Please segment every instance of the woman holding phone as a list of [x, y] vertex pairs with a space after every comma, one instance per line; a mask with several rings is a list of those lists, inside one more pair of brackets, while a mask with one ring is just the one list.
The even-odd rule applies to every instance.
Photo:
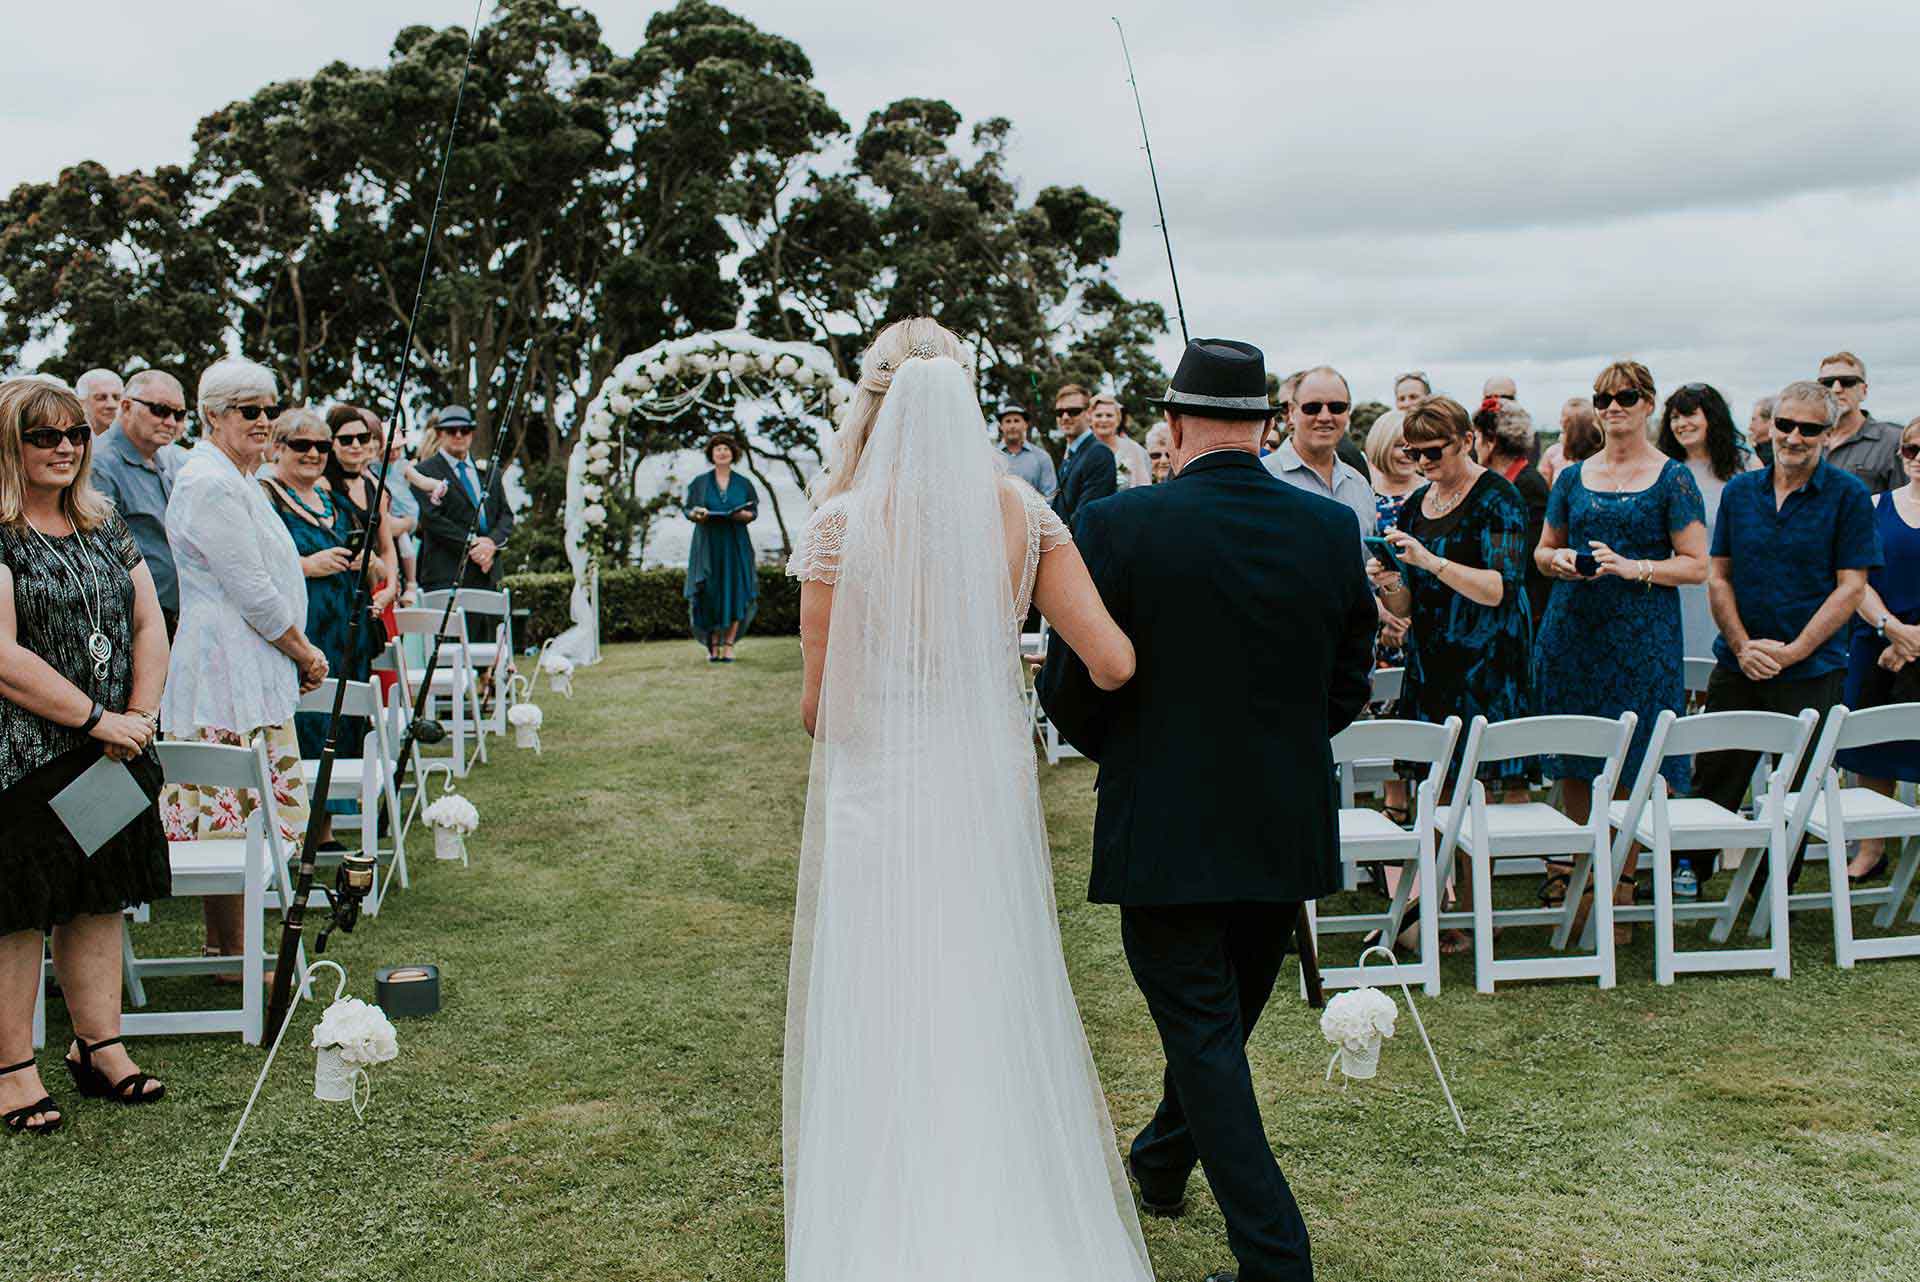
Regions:
[[[1556, 479], [1534, 562], [1554, 581], [1538, 639], [1539, 712], [1616, 718], [1631, 709], [1639, 719], [1617, 787], [1623, 795], [1636, 779], [1660, 710], [1684, 711], [1680, 586], [1705, 581], [1708, 549], [1703, 500], [1690, 470], [1655, 447], [1647, 428], [1656, 397], [1652, 374], [1639, 362], [1621, 361], [1607, 366], [1595, 380], [1593, 401], [1605, 439], [1600, 453], [1565, 467]], [[1592, 783], [1601, 763], [1594, 758], [1550, 756], [1543, 763], [1545, 777], [1561, 781], [1563, 811], [1577, 822], [1585, 822], [1593, 804]], [[1690, 762], [1675, 758], [1661, 767], [1670, 789], [1680, 795], [1689, 789]], [[1541, 894], [1549, 904], [1564, 900], [1568, 869], [1553, 866]], [[1632, 903], [1634, 858], [1627, 858], [1615, 902]], [[1629, 927], [1616, 927], [1616, 936], [1631, 937]]]

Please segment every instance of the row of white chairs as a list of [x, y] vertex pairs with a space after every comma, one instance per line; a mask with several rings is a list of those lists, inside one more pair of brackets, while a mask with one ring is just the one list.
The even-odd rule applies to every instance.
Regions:
[[[1831, 913], [1836, 963], [1846, 969], [1863, 959], [1920, 955], [1920, 933], [1856, 940], [1853, 909], [1874, 907], [1876, 927], [1891, 928], [1920, 869], [1920, 841], [1906, 845], [1885, 888], [1853, 891], [1846, 874], [1846, 842], [1876, 836], [1895, 843], [1920, 833], [1920, 809], [1866, 789], [1843, 786], [1835, 757], [1846, 750], [1920, 738], [1920, 703], [1853, 711], [1835, 708], [1816, 741], [1817, 713], [1722, 712], [1681, 717], [1664, 711], [1654, 727], [1639, 775], [1623, 798], [1599, 804], [1582, 824], [1546, 803], [1492, 804], [1476, 775], [1482, 763], [1551, 754], [1596, 758], [1600, 764], [1592, 789], [1596, 800], [1614, 797], [1637, 721], [1631, 712], [1617, 719], [1548, 715], [1493, 723], [1474, 718], [1450, 797], [1446, 785], [1462, 722], [1361, 721], [1332, 743], [1342, 778], [1341, 853], [1346, 865], [1398, 864], [1402, 874], [1385, 912], [1316, 917], [1321, 932], [1381, 931], [1390, 943], [1402, 928], [1416, 880], [1421, 894], [1418, 958], [1392, 967], [1323, 967], [1329, 987], [1402, 981], [1440, 990], [1438, 934], [1443, 926], [1472, 930], [1476, 988], [1490, 993], [1500, 981], [1591, 976], [1604, 988], [1615, 984], [1614, 922], [1651, 922], [1654, 932], [1656, 982], [1669, 985], [1680, 972], [1759, 970], [1790, 976], [1790, 913], [1820, 909]], [[1669, 760], [1722, 750], [1754, 751], [1763, 759], [1751, 813], [1731, 811], [1703, 798], [1671, 796], [1659, 767]], [[1496, 863], [1545, 857], [1571, 859], [1575, 871], [1563, 906], [1497, 909], [1492, 892]], [[1726, 850], [1761, 852], [1742, 860], [1723, 899], [1681, 903], [1672, 894], [1675, 855]], [[1567, 953], [1585, 887], [1610, 887], [1636, 843], [1650, 853], [1654, 903], [1615, 907], [1610, 894], [1595, 894], [1578, 953]], [[1397, 760], [1423, 767], [1406, 826], [1356, 802]], [[1711, 941], [1725, 945], [1764, 871], [1745, 946], [1680, 949], [1673, 929], [1678, 920], [1711, 920]], [[1497, 928], [1551, 925], [1553, 956], [1496, 957]], [[1825, 891], [1789, 893], [1793, 855], [1805, 840], [1824, 846], [1829, 885]], [[1472, 881], [1471, 909], [1435, 912], [1456, 857], [1464, 856]], [[1906, 920], [1920, 926], [1920, 902]], [[1805, 764], [1803, 785], [1791, 786]]]
[[[398, 675], [384, 700], [377, 681], [344, 683], [342, 712], [366, 725], [359, 744], [338, 744], [326, 798], [318, 795], [318, 760], [300, 762], [310, 808], [317, 815], [328, 799], [354, 799], [359, 812], [333, 816], [336, 830], [358, 828], [362, 844], [379, 862], [364, 912], [374, 918], [393, 889], [410, 886], [405, 837], [429, 797], [429, 782], [436, 773], [464, 776], [475, 762], [485, 762], [485, 739], [508, 731], [507, 711], [516, 693], [509, 678], [512, 655], [512, 604], [509, 592], [463, 589], [446, 630], [441, 629], [448, 593], [425, 593], [416, 608], [396, 610], [399, 626], [379, 667]], [[243, 902], [243, 947], [237, 956], [141, 957], [129, 932], [122, 936], [126, 1000], [136, 1009], [122, 1017], [123, 1036], [236, 1032], [250, 1045], [263, 1039], [264, 976], [276, 957], [270, 931], [295, 894], [289, 850], [280, 830], [265, 743], [241, 747], [163, 740], [154, 745], [167, 784], [246, 790], [259, 799], [240, 839], [169, 841], [173, 898], [241, 895]], [[413, 743], [403, 769], [396, 768], [424, 665], [408, 659], [406, 637], [422, 636], [430, 647], [436, 633], [444, 637], [427, 712], [447, 719], [451, 755], [431, 758]], [[167, 976], [237, 972], [241, 975], [237, 1007], [147, 1013], [146, 979]], [[341, 682], [330, 679], [300, 700], [299, 711], [329, 713]], [[45, 1039], [45, 979], [53, 973], [48, 960], [36, 998], [31, 1032], [36, 1049]], [[469, 614], [498, 620], [491, 643], [470, 641]], [[128, 912], [129, 925], [149, 920], [144, 904]], [[325, 894], [316, 887], [308, 897], [309, 908], [325, 907]], [[481, 673], [493, 675], [484, 700]]]

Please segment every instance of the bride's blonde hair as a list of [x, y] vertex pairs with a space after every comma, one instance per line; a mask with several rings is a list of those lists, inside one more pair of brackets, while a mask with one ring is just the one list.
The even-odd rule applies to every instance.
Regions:
[[882, 330], [862, 356], [860, 371], [846, 420], [833, 436], [825, 466], [810, 485], [810, 494], [816, 506], [847, 490], [853, 484], [863, 452], [895, 372], [908, 358], [947, 356], [973, 374], [972, 354], [957, 336], [929, 317], [913, 317], [895, 323]]

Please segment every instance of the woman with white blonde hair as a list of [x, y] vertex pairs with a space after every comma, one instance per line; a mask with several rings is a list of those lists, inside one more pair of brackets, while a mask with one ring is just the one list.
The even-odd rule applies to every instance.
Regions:
[[[168, 738], [238, 745], [264, 738], [273, 772], [273, 809], [283, 839], [290, 845], [302, 840], [308, 810], [293, 720], [299, 694], [317, 687], [328, 671], [327, 659], [306, 635], [308, 606], [305, 576], [292, 538], [255, 477], [282, 411], [272, 371], [242, 358], [226, 358], [207, 368], [199, 382], [197, 404], [205, 438], [176, 477], [168, 512], [168, 539], [180, 579], [181, 615], [160, 717]], [[161, 809], [170, 840], [240, 839], [259, 799], [250, 792], [177, 785], [168, 789]], [[242, 948], [243, 909], [240, 895], [205, 898], [208, 956], [236, 956]]]
[[786, 1278], [803, 1282], [900, 1275], [933, 1282], [1019, 1276], [1149, 1282], [1151, 1270], [1063, 960], [1021, 676], [1017, 632], [1031, 599], [1107, 690], [1132, 678], [1134, 649], [1108, 613], [1065, 527], [1031, 486], [999, 472], [963, 343], [935, 322], [919, 317], [889, 326], [865, 353], [850, 414], [832, 449], [834, 461], [787, 569], [802, 581], [803, 723], [814, 738], [790, 976], [785, 1081]]

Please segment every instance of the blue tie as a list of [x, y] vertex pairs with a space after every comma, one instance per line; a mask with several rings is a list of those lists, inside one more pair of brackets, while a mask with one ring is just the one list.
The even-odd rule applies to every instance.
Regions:
[[478, 508], [479, 502], [479, 492], [473, 476], [472, 470], [468, 462], [462, 460], [458, 465], [458, 473], [463, 486], [467, 493], [471, 502]]

